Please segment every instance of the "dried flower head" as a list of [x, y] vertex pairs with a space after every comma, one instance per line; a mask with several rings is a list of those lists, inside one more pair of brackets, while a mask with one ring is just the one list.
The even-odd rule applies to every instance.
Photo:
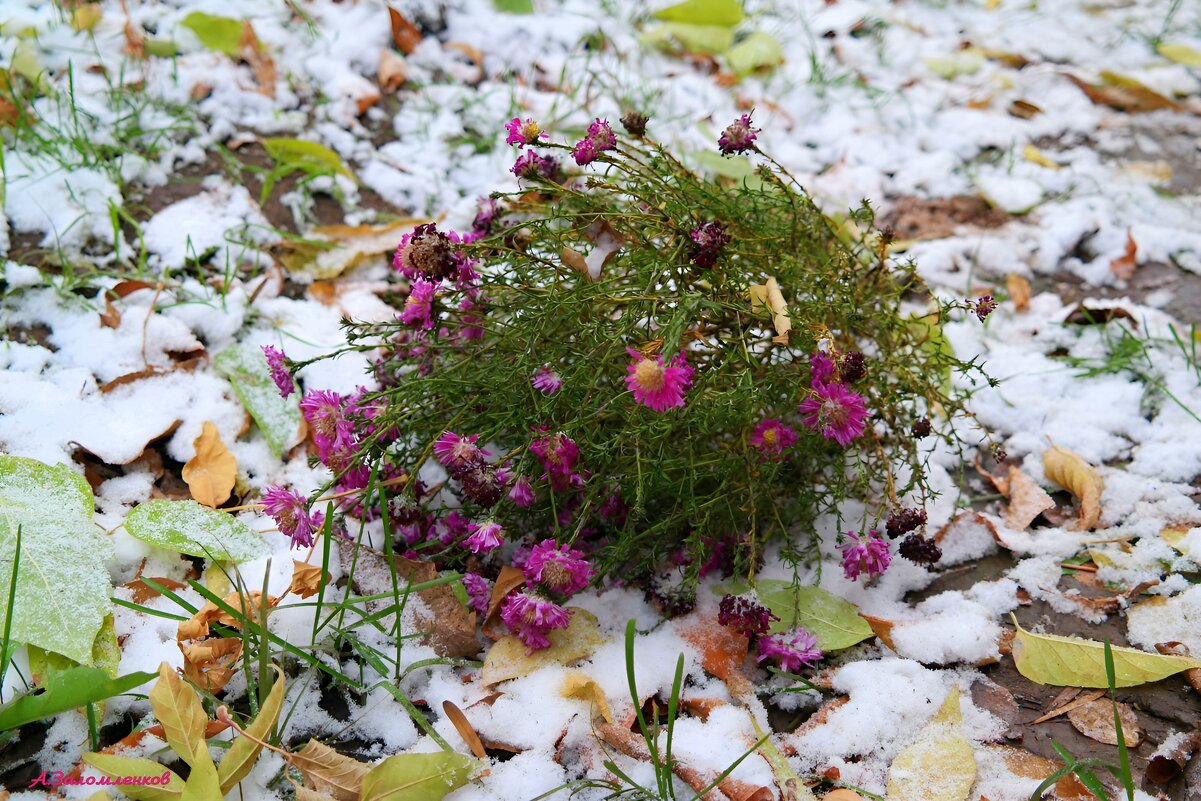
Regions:
[[765, 634], [769, 629], [772, 622], [780, 619], [768, 609], [751, 598], [727, 594], [720, 600], [718, 618], [719, 624], [734, 629], [748, 638]]
[[262, 350], [266, 358], [272, 379], [276, 385], [282, 398], [288, 398], [295, 390], [295, 382], [289, 370], [286, 355], [283, 351], [272, 346], [263, 346]]
[[715, 264], [717, 257], [725, 246], [731, 241], [731, 237], [722, 224], [715, 221], [709, 221], [691, 229], [690, 235], [697, 248], [692, 257], [693, 262], [700, 267], [709, 268]]
[[851, 531], [844, 532], [846, 539], [838, 547], [843, 553], [843, 564], [844, 574], [847, 579], [854, 581], [865, 571], [870, 580], [884, 573], [890, 565], [891, 557], [887, 541], [881, 538], [877, 531], [873, 530], [861, 536]]
[[404, 236], [393, 258], [393, 266], [410, 280], [421, 278], [434, 281], [455, 278], [461, 261], [455, 251], [451, 237], [444, 233], [438, 231], [435, 222], [416, 226], [413, 232]]
[[886, 521], [886, 532], [889, 538], [893, 539], [910, 532], [925, 524], [927, 520], [926, 510], [918, 508], [902, 508], [891, 514]]
[[907, 560], [930, 567], [938, 562], [942, 555], [941, 547], [932, 539], [915, 533], [911, 534], [902, 541], [898, 549], [898, 553]]
[[757, 134], [761, 130], [752, 127], [751, 114], [743, 114], [723, 130], [718, 142], [721, 153], [728, 155], [746, 152], [753, 149]]
[[623, 114], [620, 120], [624, 128], [631, 136], [642, 137], [645, 135], [647, 124], [650, 118], [638, 112], [630, 111]]
[[992, 295], [983, 295], [972, 304], [974, 312], [982, 323], [988, 316], [993, 311], [998, 307]]

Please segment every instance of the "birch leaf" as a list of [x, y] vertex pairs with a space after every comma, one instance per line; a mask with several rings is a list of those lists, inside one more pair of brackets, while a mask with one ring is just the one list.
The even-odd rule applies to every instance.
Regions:
[[173, 501], [157, 499], [143, 503], [132, 510], [127, 517], [124, 525], [129, 534], [153, 545], [193, 556], [208, 557], [224, 561], [243, 562], [260, 556], [265, 550], [262, 536], [231, 514], [208, 509], [193, 501]]
[[191, 764], [198, 746], [204, 747], [207, 717], [194, 690], [180, 679], [174, 668], [164, 662], [159, 665], [159, 678], [149, 693], [150, 703], [156, 717], [162, 725], [167, 743], [184, 761]]
[[[1104, 643], [1072, 637], [1037, 634], [1023, 630], [1012, 615], [1016, 630], [1012, 650], [1015, 666], [1022, 675], [1038, 684], [1090, 688], [1108, 688], [1108, 682], [1105, 668]], [[1185, 670], [1201, 667], [1201, 659], [1180, 656], [1153, 654], [1130, 648], [1112, 647], [1116, 687], [1129, 687], [1160, 680]]]
[[193, 10], [179, 23], [194, 33], [205, 48], [237, 57], [243, 29], [243, 21]]
[[962, 801], [968, 797], [975, 781], [977, 771], [972, 747], [964, 735], [959, 704], [959, 692], [954, 688], [935, 715], [918, 733], [915, 739], [895, 757], [889, 769], [887, 796], [891, 801]]
[[182, 476], [195, 500], [208, 507], [215, 508], [226, 502], [229, 498], [237, 478], [237, 462], [222, 441], [215, 425], [210, 421], [206, 421], [199, 436], [194, 441], [195, 455], [186, 462], [182, 470]]
[[1096, 527], [1101, 513], [1100, 500], [1103, 489], [1103, 481], [1094, 469], [1078, 455], [1057, 446], [1053, 446], [1043, 453], [1044, 470], [1048, 478], [1071, 492], [1080, 502], [1079, 519], [1069, 527], [1073, 530], [1087, 531]]
[[573, 613], [568, 628], [552, 630], [547, 636], [551, 643], [550, 647], [529, 653], [527, 647], [516, 636], [508, 635], [501, 638], [491, 647], [485, 657], [482, 669], [482, 681], [486, 686], [527, 675], [543, 667], [556, 664], [567, 665], [591, 655], [605, 639], [600, 633], [596, 617], [588, 611], [569, 606]]
[[373, 768], [362, 782], [361, 801], [440, 801], [449, 793], [467, 783], [479, 762], [462, 754], [442, 751], [430, 753], [393, 755]]

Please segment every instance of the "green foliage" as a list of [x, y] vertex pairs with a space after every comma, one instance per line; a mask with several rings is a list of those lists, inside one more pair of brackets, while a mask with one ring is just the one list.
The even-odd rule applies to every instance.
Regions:
[[[589, 539], [600, 571], [646, 577], [672, 560], [694, 579], [703, 564], [724, 551], [729, 569], [748, 574], [770, 540], [781, 541], [789, 561], [812, 555], [814, 521], [851, 497], [868, 503], [862, 528], [885, 514], [907, 493], [926, 494], [922, 451], [909, 432], [912, 422], [938, 412], [950, 418], [962, 409], [946, 380], [952, 370], [967, 370], [929, 325], [914, 325], [911, 295], [925, 290], [912, 273], [883, 263], [883, 245], [871, 235], [852, 241], [845, 225], [836, 229], [785, 172], [755, 153], [757, 181], [701, 178], [664, 150], [638, 141], [624, 141], [580, 176], [503, 198], [492, 233], [461, 250], [479, 261], [478, 296], [442, 285], [432, 312], [438, 323], [426, 332], [400, 322], [350, 326], [352, 348], [383, 353], [376, 372], [385, 389], [360, 401], [372, 418], [360, 421], [361, 460], [382, 476], [420, 470], [443, 431], [477, 436], [497, 460], [533, 483], [538, 500], [526, 510], [504, 499], [494, 506], [476, 504], [453, 482], [446, 488], [459, 495], [472, 519], [494, 518], [515, 538]], [[810, 356], [817, 350], [866, 353], [866, 377], [849, 384], [873, 415], [865, 433], [845, 448], [806, 428], [798, 403], [811, 395]], [[631, 348], [670, 359], [683, 351], [695, 373], [682, 407], [659, 412], [637, 402], [627, 387]], [[580, 446], [579, 486], [549, 486], [534, 442], [560, 431]], [[801, 436], [781, 461], [767, 459], [751, 442], [755, 426], [767, 418], [781, 419]], [[710, 267], [697, 264], [693, 227], [717, 221], [731, 237]], [[786, 308], [774, 316], [751, 302], [750, 291], [776, 279]], [[544, 364], [562, 376], [562, 389], [548, 397], [530, 384]], [[393, 504], [430, 503], [410, 481]], [[623, 500], [629, 515], [601, 514], [616, 496]], [[857, 211], [855, 221], [867, 228], [871, 212]], [[438, 542], [415, 546], [437, 556]], [[792, 327], [786, 338], [779, 330], [785, 317]], [[950, 310], [930, 305], [937, 320]]]
[[[800, 585], [780, 580], [762, 579], [757, 581], [754, 588], [760, 601], [779, 619], [770, 626], [769, 633], [779, 633], [802, 627], [817, 637], [819, 647], [826, 652], [847, 648], [875, 635], [854, 604], [819, 587]], [[714, 589], [739, 595], [746, 587], [734, 586]]]
[[60, 671], [50, 671], [44, 691], [38, 694], [27, 694], [0, 708], [0, 731], [8, 730], [127, 692], [153, 679], [155, 674], [139, 672], [113, 679], [105, 670], [89, 667], [76, 666]]
[[278, 457], [284, 448], [295, 441], [301, 422], [301, 416], [295, 395], [288, 398], [281, 398], [278, 390], [270, 377], [265, 358], [260, 348], [243, 344], [222, 350], [213, 360], [213, 367], [229, 380], [241, 403], [257, 424], [273, 453]]
[[124, 527], [132, 536], [156, 546], [181, 553], [225, 561], [244, 562], [262, 555], [265, 547], [261, 535], [229, 513], [209, 509], [193, 501], [172, 501], [159, 499], [145, 502], [134, 508], [125, 519]]
[[194, 33], [205, 48], [232, 56], [238, 56], [245, 23], [241, 20], [195, 11], [187, 15], [180, 24]]
[[357, 182], [354, 174], [337, 154], [327, 147], [316, 142], [284, 137], [263, 138], [261, 142], [274, 163], [272, 168], [263, 178], [263, 186], [259, 203], [265, 203], [276, 183], [283, 178], [295, 172], [303, 173], [305, 182], [319, 176], [342, 175]]
[[363, 780], [360, 801], [380, 801], [403, 798], [407, 801], [439, 801], [452, 791], [465, 785], [480, 764], [478, 760], [454, 752], [441, 751], [421, 754], [398, 754], [390, 757], [372, 768]]

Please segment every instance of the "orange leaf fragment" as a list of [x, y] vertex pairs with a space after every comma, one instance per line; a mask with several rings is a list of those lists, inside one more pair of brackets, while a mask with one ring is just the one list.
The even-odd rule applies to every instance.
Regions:
[[229, 499], [237, 478], [237, 462], [221, 440], [216, 427], [211, 421], [205, 421], [202, 432], [194, 441], [195, 454], [183, 467], [182, 476], [194, 499], [200, 503], [214, 509]]
[[1122, 280], [1128, 280], [1133, 277], [1137, 264], [1137, 244], [1128, 228], [1126, 249], [1122, 256], [1111, 261], [1109, 266], [1114, 275]]
[[1024, 312], [1028, 311], [1030, 307], [1031, 289], [1030, 283], [1025, 277], [1015, 273], [1010, 273], [1007, 278], [1007, 289], [1009, 294], [1015, 305], [1015, 311], [1020, 312]]
[[330, 575], [319, 566], [293, 560], [294, 566], [292, 579], [289, 588], [289, 592], [303, 598], [311, 597], [319, 592], [322, 585], [330, 580]]
[[394, 8], [388, 6], [393, 40], [402, 53], [409, 56], [417, 47], [423, 38], [420, 29]]
[[710, 620], [698, 618], [694, 615], [683, 619], [676, 628], [682, 637], [702, 653], [702, 665], [707, 672], [721, 679], [725, 679], [739, 672], [742, 664], [748, 653], [749, 639], [728, 626], [714, 626]]

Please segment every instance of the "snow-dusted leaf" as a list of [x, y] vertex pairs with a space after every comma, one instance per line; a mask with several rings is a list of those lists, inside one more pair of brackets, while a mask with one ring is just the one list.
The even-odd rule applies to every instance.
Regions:
[[783, 62], [783, 51], [777, 39], [769, 34], [755, 31], [726, 51], [724, 57], [729, 68], [738, 75], [746, 75], [762, 68], [775, 67]]
[[312, 174], [340, 174], [356, 181], [355, 176], [336, 153], [326, 146], [310, 141], [284, 137], [271, 137], [260, 140], [270, 156], [279, 166], [299, 169]]
[[361, 801], [440, 801], [450, 792], [466, 784], [480, 763], [475, 759], [453, 752], [439, 751], [431, 753], [394, 755], [372, 768], [362, 782]]
[[657, 11], [652, 15], [660, 20], [702, 25], [732, 27], [742, 21], [744, 15], [742, 5], [738, 0], [685, 0]]
[[1097, 524], [1101, 515], [1100, 500], [1103, 489], [1103, 482], [1095, 469], [1090, 466], [1079, 455], [1054, 445], [1043, 453], [1044, 470], [1048, 478], [1068, 490], [1079, 499], [1080, 507], [1079, 519], [1070, 528], [1083, 531], [1092, 530]]
[[1156, 48], [1159, 53], [1170, 60], [1189, 67], [1201, 69], [1201, 51], [1182, 43], [1162, 43]]
[[963, 801], [970, 793], [977, 774], [975, 759], [971, 745], [964, 735], [959, 703], [959, 692], [954, 688], [932, 719], [919, 731], [914, 740], [897, 754], [889, 769], [887, 796], [891, 801]]
[[1042, 487], [1017, 467], [1010, 464], [1008, 479], [1009, 506], [1006, 512], [1005, 519], [1006, 526], [1015, 531], [1024, 531], [1040, 513], [1054, 507], [1055, 503]]
[[278, 721], [282, 708], [284, 698], [285, 682], [283, 672], [273, 665], [275, 676], [271, 690], [266, 701], [261, 707], [257, 716], [251, 724], [245, 728], [247, 736], [237, 736], [218, 766], [218, 776], [222, 794], [226, 794], [249, 774], [263, 747], [256, 740], [264, 740], [268, 737]]
[[110, 599], [111, 585], [105, 562], [110, 558], [112, 547], [108, 537], [92, 523], [93, 503], [92, 492], [84, 478], [65, 465], [49, 466], [29, 458], [0, 455], [0, 620], [4, 619], [8, 604], [19, 529], [21, 546], [11, 621], [11, 640], [61, 654], [80, 664], [92, 666], [94, 641], [112, 607]]
[[[1102, 697], [1091, 700], [1070, 709], [1066, 714], [1073, 727], [1082, 734], [1098, 742], [1116, 746], [1118, 742], [1113, 711], [1113, 703], [1110, 699]], [[1137, 747], [1142, 740], [1143, 732], [1139, 726], [1137, 716], [1131, 707], [1118, 701], [1117, 705], [1123, 736], [1128, 747]]]
[[262, 555], [266, 549], [261, 535], [231, 514], [208, 509], [193, 501], [174, 501], [156, 499], [144, 503], [133, 509], [126, 518], [124, 526], [131, 535], [150, 544], [181, 553], [225, 561], [244, 562]]
[[303, 774], [310, 789], [325, 793], [340, 801], [359, 801], [365, 778], [371, 770], [371, 766], [341, 754], [316, 740], [311, 739], [302, 750], [287, 756], [288, 761]]
[[188, 486], [193, 498], [200, 503], [211, 508], [216, 508], [229, 499], [237, 477], [237, 461], [222, 441], [215, 425], [207, 420], [203, 425], [201, 434], [194, 440], [195, 455], [186, 462], [182, 470], [182, 478]]
[[[1016, 635], [1012, 645], [1012, 654], [1018, 671], [1028, 679], [1043, 685], [1101, 688], [1109, 687], [1105, 668], [1104, 643], [1072, 637], [1038, 634], [1026, 631], [1017, 624], [1015, 616]], [[1127, 687], [1157, 681], [1185, 670], [1201, 667], [1201, 659], [1148, 653], [1130, 648], [1112, 647], [1116, 687]]]
[[280, 397], [278, 389], [271, 378], [266, 360], [261, 348], [251, 345], [243, 344], [225, 349], [214, 358], [213, 365], [230, 383], [243, 406], [255, 421], [272, 451], [277, 457], [299, 439], [302, 418], [295, 393], [288, 398]]
[[760, 599], [779, 619], [769, 628], [772, 633], [783, 632], [797, 626], [802, 626], [817, 637], [819, 647], [824, 651], [838, 650], [849, 647], [873, 636], [873, 630], [854, 604], [819, 587], [802, 585], [796, 586], [787, 581], [766, 579], [756, 582], [756, 591]]
[[82, 754], [83, 761], [110, 777], [135, 777], [159, 779], [166, 774], [169, 778], [166, 785], [142, 785], [130, 784], [121, 786], [121, 791], [136, 801], [180, 801], [185, 784], [179, 776], [159, 762], [141, 757], [125, 757], [98, 752]]
[[192, 11], [179, 23], [194, 33], [204, 47], [234, 57], [238, 56], [240, 42], [242, 37], [244, 24], [242, 20], [196, 11]]
[[582, 609], [569, 607], [573, 612], [568, 629], [557, 629], [549, 632], [550, 647], [532, 652], [516, 636], [508, 635], [501, 638], [489, 649], [482, 666], [482, 680], [485, 685], [490, 685], [527, 675], [543, 667], [554, 664], [569, 665], [592, 654], [605, 641], [599, 630], [597, 619], [592, 613]]

